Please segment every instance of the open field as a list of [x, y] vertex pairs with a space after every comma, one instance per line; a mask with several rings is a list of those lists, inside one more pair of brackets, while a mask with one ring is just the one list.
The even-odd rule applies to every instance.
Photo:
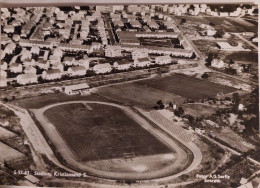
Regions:
[[257, 66], [258, 60], [258, 55], [257, 53], [249, 52], [240, 52], [238, 53], [233, 53], [225, 57], [227, 58], [224, 59], [228, 60], [233, 59], [231, 60], [243, 62], [250, 64], [256, 64]]
[[150, 79], [135, 82], [145, 87], [148, 86], [157, 89], [178, 95], [187, 98], [191, 99], [196, 100], [209, 97], [213, 97], [217, 95], [217, 93], [223, 92], [224, 94], [236, 91], [236, 89], [222, 85], [221, 85], [204, 80], [191, 77], [180, 74], [176, 74], [169, 76]]
[[14, 149], [1, 142], [0, 143], [0, 154], [1, 152], [0, 159], [2, 161], [9, 161], [21, 159], [23, 157], [25, 157], [25, 155]]
[[212, 107], [208, 105], [201, 104], [197, 104], [189, 103], [190, 104], [185, 104], [182, 106], [184, 110], [185, 114], [184, 112], [185, 115], [190, 115], [196, 117], [206, 116], [205, 117], [212, 115], [214, 112], [215, 114], [215, 109]]
[[181, 103], [186, 100], [186, 98], [167, 92], [161, 90], [146, 86], [141, 85], [135, 82], [131, 82], [133, 83], [127, 83], [109, 86], [103, 87], [98, 89], [97, 93], [110, 99], [112, 99], [123, 103], [127, 105], [133, 106], [137, 106], [141, 107], [145, 109], [151, 109], [154, 105], [155, 107], [157, 100], [161, 100], [166, 103], [171, 102], [169, 101], [174, 101], [177, 103]]
[[46, 116], [51, 123], [55, 125], [58, 131], [72, 150], [76, 154], [80, 161], [101, 160], [105, 159], [122, 158], [124, 153], [129, 153], [134, 152], [136, 156], [142, 156], [155, 154], [168, 153], [173, 152], [169, 148], [161, 143], [148, 132], [142, 128], [139, 124], [125, 114], [121, 109], [107, 105], [95, 104], [88, 104], [88, 109], [82, 104], [69, 104], [65, 105], [61, 105], [48, 109], [45, 113]]
[[207, 24], [212, 23], [215, 25], [213, 26], [216, 30], [217, 29], [223, 28], [226, 32], [244, 32], [248, 31], [257, 32], [258, 26], [257, 24], [254, 24], [247, 21], [241, 18], [224, 17], [208, 16], [176, 16], [177, 18], [181, 20], [182, 18], [186, 19], [188, 23], [196, 24], [198, 25], [203, 24]]
[[97, 90], [97, 94], [122, 103], [132, 106], [137, 106], [141, 107], [145, 109], [149, 109], [153, 108], [158, 100], [162, 100], [164, 103], [173, 102], [177, 104], [182, 104], [185, 100], [190, 99], [196, 100], [209, 97], [214, 97], [218, 93], [222, 92], [224, 93], [228, 93], [236, 91], [234, 88], [221, 85], [204, 80], [199, 79], [179, 74], [175, 74], [170, 76], [147, 79], [140, 81], [136, 81], [134, 82], [121, 84], [102, 87]]

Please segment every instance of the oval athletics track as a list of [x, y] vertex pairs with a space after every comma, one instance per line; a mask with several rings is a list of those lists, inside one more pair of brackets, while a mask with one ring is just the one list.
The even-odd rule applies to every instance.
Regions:
[[181, 163], [181, 157], [177, 157], [176, 161], [173, 164], [161, 169], [155, 171], [149, 172], [144, 172], [140, 173], [130, 172], [125, 173], [123, 172], [110, 172], [97, 169], [90, 167], [83, 163], [79, 162], [73, 152], [66, 143], [53, 124], [48, 121], [47, 117], [45, 117], [44, 112], [49, 109], [56, 106], [68, 104], [79, 103], [93, 103], [113, 106], [119, 108], [125, 112], [125, 114], [129, 116], [137, 122], [145, 129], [148, 130], [156, 137], [174, 149], [179, 156], [185, 155], [184, 150], [177, 145], [174, 140], [166, 136], [161, 132], [151, 126], [147, 121], [137, 114], [130, 108], [125, 106], [112, 103], [96, 101], [69, 101], [67, 102], [57, 103], [49, 105], [39, 109], [31, 109], [37, 119], [59, 152], [62, 156], [73, 169], [78, 169], [81, 171], [86, 171], [92, 175], [104, 178], [111, 179], [140, 179], [144, 180], [151, 179], [158, 181], [163, 181], [175, 178], [181, 175], [189, 172], [196, 168], [200, 164], [201, 158], [201, 153], [197, 147], [194, 147], [194, 143], [191, 147], [185, 143], [185, 146], [192, 152], [193, 156], [193, 160], [189, 166], [181, 171], [174, 174], [172, 172], [176, 164]]

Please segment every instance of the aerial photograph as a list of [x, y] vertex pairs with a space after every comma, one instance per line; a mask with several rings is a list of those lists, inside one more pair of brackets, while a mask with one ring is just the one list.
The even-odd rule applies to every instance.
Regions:
[[173, 4], [97, 5], [93, 4], [48, 6], [1, 6], [0, 99], [0, 188], [15, 187], [82, 187], [105, 188], [260, 188], [260, 161], [258, 39], [258, 3], [253, 3], [211, 4]]

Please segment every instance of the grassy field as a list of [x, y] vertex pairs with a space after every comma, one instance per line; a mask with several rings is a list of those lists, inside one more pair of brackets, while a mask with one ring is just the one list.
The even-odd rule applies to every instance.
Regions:
[[99, 88], [97, 92], [98, 94], [108, 98], [111, 99], [118, 101], [131, 106], [137, 106], [145, 109], [149, 109], [153, 108], [158, 100], [162, 100], [165, 104], [171, 101], [174, 101], [179, 104], [186, 100], [186, 98], [164, 91], [154, 88], [147, 86], [142, 85], [136, 82], [130, 82], [132, 83], [127, 83], [115, 85]]
[[202, 17], [190, 16], [177, 16], [177, 18], [181, 20], [183, 18], [187, 20], [187, 23], [198, 24], [196, 25], [213, 23], [215, 28], [218, 29], [222, 28], [227, 32], [244, 32], [248, 31], [257, 32], [258, 26], [257, 24], [251, 23], [241, 18], [223, 17], [206, 16]]
[[178, 95], [187, 98], [195, 100], [210, 97], [214, 97], [218, 93], [223, 92], [224, 94], [236, 91], [236, 89], [222, 85], [221, 85], [204, 80], [191, 77], [180, 74], [176, 74], [169, 76], [150, 79], [135, 82], [143, 86], [144, 88], [148, 86], [149, 87], [157, 89]]
[[156, 154], [169, 153], [174, 152], [163, 144], [152, 135], [141, 127], [137, 122], [126, 115], [121, 109], [107, 105], [95, 104], [88, 104], [89, 107], [84, 110], [79, 110], [80, 108], [84, 109], [85, 105], [78, 103], [75, 104], [69, 104], [57, 106], [49, 109], [45, 113], [45, 114], [49, 121], [52, 122], [70, 147], [81, 161], [86, 161], [118, 158], [122, 157], [124, 153], [134, 152], [136, 156], [143, 156]]
[[199, 117], [204, 116], [206, 117], [212, 115], [214, 112], [215, 114], [215, 109], [212, 107], [208, 105], [200, 104], [195, 104], [189, 103], [191, 104], [185, 104], [182, 106], [185, 112], [185, 115], [191, 115], [195, 117]]
[[231, 60], [238, 61], [242, 61], [254, 64], [257, 64], [258, 62], [258, 55], [257, 53], [249, 52], [240, 52], [238, 53], [234, 53], [230, 55], [229, 55], [224, 59], [228, 60], [233, 59]]

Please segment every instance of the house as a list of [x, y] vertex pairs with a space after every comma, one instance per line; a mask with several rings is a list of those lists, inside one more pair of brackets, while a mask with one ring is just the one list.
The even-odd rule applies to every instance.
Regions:
[[62, 57], [63, 55], [63, 51], [58, 47], [54, 49], [53, 54], [55, 56]]
[[76, 94], [80, 94], [89, 90], [89, 88], [90, 88], [88, 84], [84, 83], [80, 84], [74, 85], [65, 86], [64, 91], [66, 94], [71, 95]]
[[64, 66], [61, 62], [57, 62], [52, 64], [52, 69], [59, 69], [62, 73], [64, 70]]
[[258, 37], [256, 37], [252, 39], [252, 42], [254, 42], [258, 43]]
[[168, 55], [164, 56], [159, 56], [155, 58], [155, 60], [156, 64], [160, 64], [161, 65], [166, 64], [170, 64], [172, 62], [172, 58]]
[[151, 65], [151, 62], [149, 58], [147, 57], [143, 57], [145, 58], [138, 58], [134, 60], [134, 66], [137, 67], [143, 67]]
[[45, 70], [42, 74], [42, 78], [46, 80], [51, 80], [60, 79], [62, 76], [62, 72], [58, 69], [53, 69], [49, 70]]
[[40, 60], [37, 62], [36, 63], [37, 66], [41, 69], [47, 70], [48, 69], [50, 65], [49, 61], [41, 59], [42, 60]]
[[225, 42], [217, 42], [217, 44], [221, 50], [232, 51], [251, 51], [248, 49], [244, 49], [242, 45], [243, 44], [239, 42], [237, 46], [231, 46], [229, 43]]
[[208, 36], [212, 36], [216, 34], [216, 30], [215, 30], [210, 29], [206, 31], [206, 35]]
[[8, 66], [8, 65], [5, 61], [1, 61], [0, 65], [0, 69], [3, 70], [7, 70]]
[[148, 57], [148, 53], [147, 50], [141, 49], [140, 50], [136, 50], [132, 51], [131, 56], [132, 54], [132, 59], [135, 60], [135, 59]]
[[95, 50], [100, 49], [101, 45], [99, 42], [92, 42], [91, 45], [92, 50]]
[[18, 42], [20, 40], [20, 36], [18, 34], [14, 34], [13, 37], [13, 41]]
[[77, 66], [75, 67], [70, 67], [67, 72], [69, 72], [67, 73], [71, 76], [82, 76], [86, 75], [86, 71], [87, 69], [83, 66]]
[[70, 66], [75, 64], [75, 60], [74, 57], [70, 57], [66, 56], [63, 61], [63, 64]]
[[8, 54], [12, 54], [16, 47], [16, 46], [17, 45], [12, 42], [8, 44], [7, 45], [4, 50], [4, 53]]
[[117, 20], [113, 21], [113, 22], [115, 26], [123, 27], [124, 25], [123, 21], [121, 20]]
[[36, 74], [37, 71], [36, 68], [32, 67], [33, 66], [29, 66], [24, 69], [24, 73], [31, 73]]
[[122, 56], [121, 50], [122, 52], [122, 50], [120, 46], [115, 45], [111, 46], [113, 45], [107, 45], [105, 49], [105, 56], [108, 57], [117, 57]]
[[7, 76], [7, 72], [1, 69], [0, 70], [0, 75], [3, 79], [3, 77], [6, 78]]
[[22, 71], [22, 64], [17, 63], [13, 63], [9, 66], [11, 67], [9, 68], [11, 72], [16, 73], [21, 73]]
[[130, 22], [131, 26], [137, 28], [141, 28], [142, 26], [139, 21], [135, 20], [130, 20]]
[[147, 25], [151, 28], [155, 29], [159, 29], [159, 25], [153, 20], [149, 20], [148, 22], [147, 20]]
[[35, 60], [33, 59], [24, 59], [22, 63], [24, 67], [33, 66], [37, 65], [36, 64]]
[[220, 11], [219, 16], [228, 17], [229, 15], [229, 13], [227, 12], [221, 12]]
[[61, 62], [61, 57], [59, 56], [50, 55], [49, 60], [47, 60], [51, 63], [50, 64], [58, 63], [56, 62]]
[[17, 83], [21, 84], [22, 85], [30, 84], [39, 82], [37, 81], [38, 79], [36, 74], [32, 73], [27, 73], [25, 74], [21, 74], [17, 76]]
[[[7, 81], [6, 77], [2, 77], [0, 74], [0, 87], [6, 87], [7, 85]], [[1, 70], [0, 69], [0, 71], [1, 71]]]
[[32, 55], [30, 51], [25, 49], [26, 48], [24, 48], [21, 53], [21, 61], [25, 60], [26, 59], [31, 59], [32, 57]]
[[32, 49], [29, 51], [33, 54], [39, 55], [40, 51], [40, 48], [38, 46], [34, 45], [30, 48]]
[[219, 59], [213, 59], [211, 63], [211, 66], [215, 68], [218, 68], [219, 69], [224, 67], [225, 66], [225, 62], [224, 64], [223, 60]]
[[89, 69], [89, 58], [86, 58], [79, 60], [77, 63], [78, 66], [83, 66], [87, 69]]
[[111, 71], [112, 69], [111, 65], [109, 63], [105, 63], [103, 64], [98, 64], [93, 67], [93, 70], [98, 74], [103, 73], [107, 73]]
[[131, 62], [127, 60], [119, 60], [115, 62], [114, 61], [113, 66], [118, 70], [125, 70], [129, 69], [132, 65], [132, 62]]
[[13, 25], [6, 25], [3, 30], [7, 33], [14, 33], [14, 29], [15, 29]]

